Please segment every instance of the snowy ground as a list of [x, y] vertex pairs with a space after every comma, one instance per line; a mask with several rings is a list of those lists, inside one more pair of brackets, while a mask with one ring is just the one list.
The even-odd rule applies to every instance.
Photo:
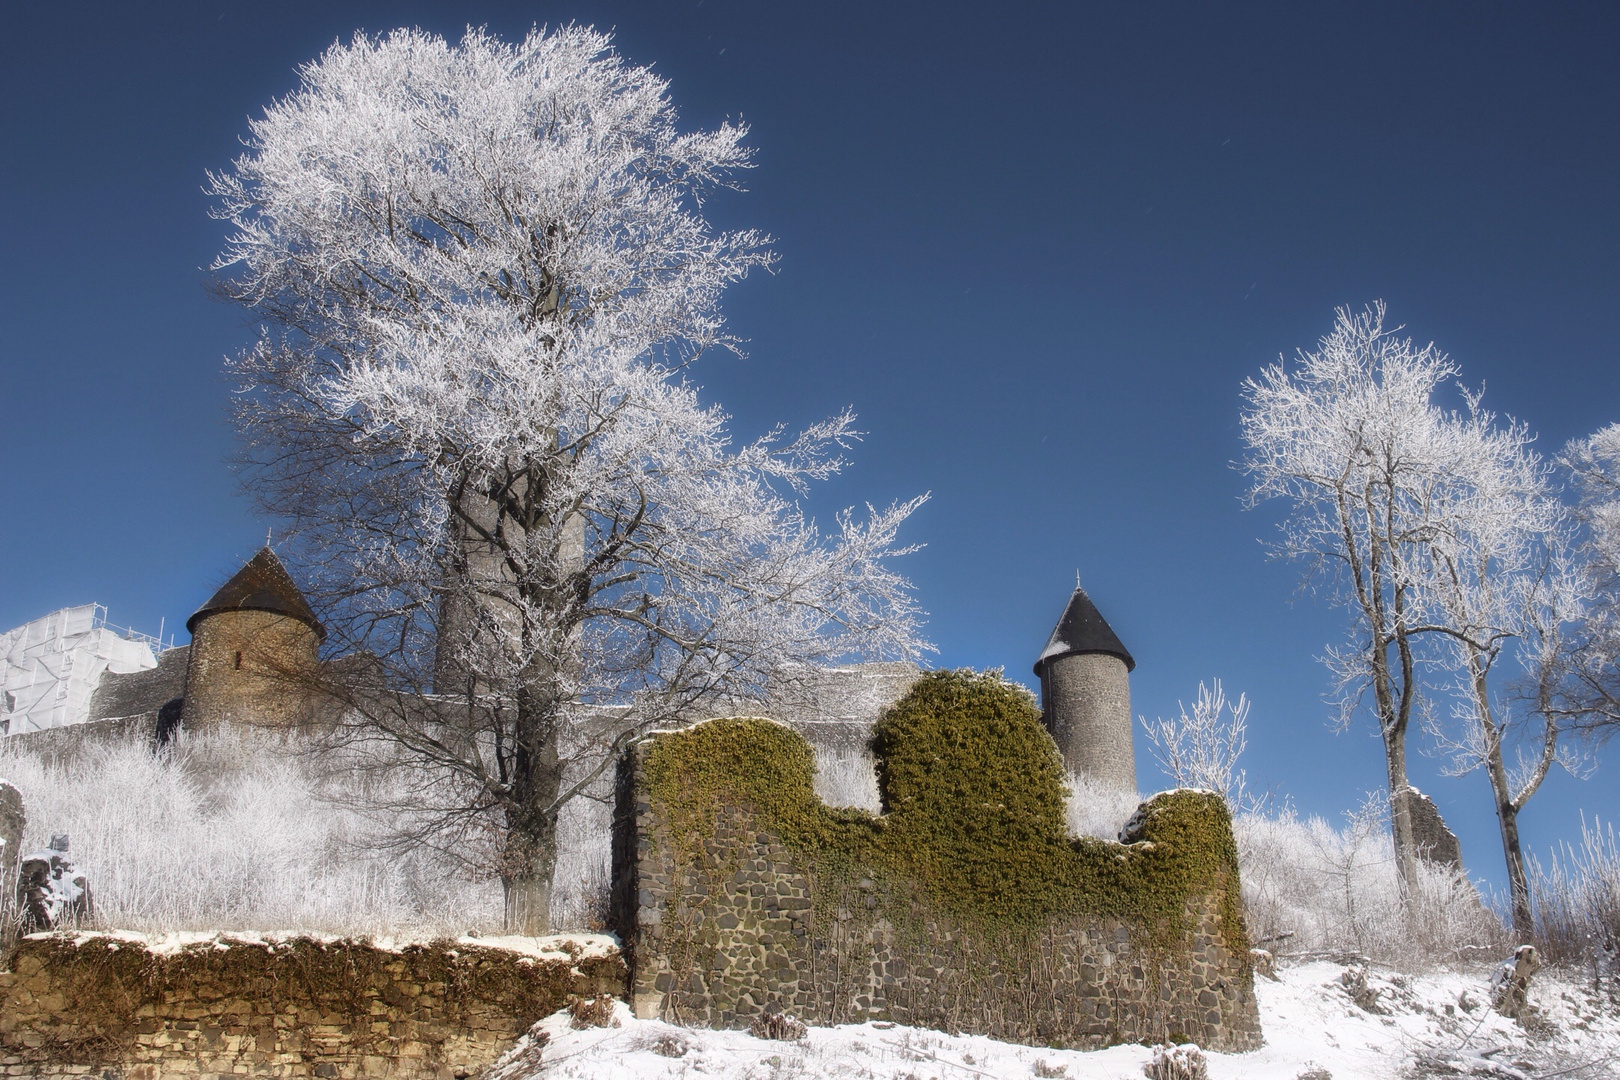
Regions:
[[[1377, 1080], [1436, 1076], [1565, 1077], [1576, 1080], [1620, 1077], [1620, 1006], [1567, 979], [1543, 971], [1531, 986], [1532, 1013], [1522, 1025], [1496, 1015], [1487, 1005], [1488, 967], [1467, 972], [1406, 976], [1374, 968], [1366, 973], [1371, 1011], [1357, 1005], [1344, 978], [1358, 969], [1327, 960], [1281, 966], [1278, 981], [1256, 979], [1266, 1047], [1250, 1054], [1207, 1054], [1209, 1080], [1325, 1080], [1321, 1069], [1334, 1080]], [[742, 1032], [698, 1031], [633, 1018], [621, 1003], [615, 1012], [615, 1026], [574, 1030], [566, 1011], [543, 1020], [524, 1041], [490, 1079], [565, 1078], [576, 1080], [643, 1080], [708, 1077], [718, 1080], [781, 1080], [825, 1077], [834, 1080], [960, 1080], [967, 1078], [1069, 1077], [1073, 1080], [1137, 1080], [1153, 1054], [1150, 1048], [1132, 1045], [1091, 1052], [1044, 1049], [885, 1024], [815, 1028], [800, 1042], [765, 1041]]]

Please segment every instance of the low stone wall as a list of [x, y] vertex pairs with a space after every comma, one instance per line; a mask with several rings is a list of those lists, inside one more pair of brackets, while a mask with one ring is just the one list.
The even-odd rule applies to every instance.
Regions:
[[33, 935], [16, 944], [0, 977], [0, 1074], [44, 1078], [97, 1073], [137, 1080], [246, 1073], [276, 1077], [446, 1079], [474, 1075], [493, 1063], [532, 1023], [564, 1006], [571, 995], [624, 994], [626, 969], [612, 938], [471, 939], [382, 947], [365, 941], [221, 937], [185, 943], [123, 934]]
[[[887, 813], [879, 817], [824, 807], [812, 794], [810, 750], [799, 736], [767, 720], [718, 720], [644, 742], [624, 764], [615, 829], [615, 922], [628, 951], [635, 1013], [684, 1024], [737, 1028], [770, 1007], [819, 1025], [880, 1019], [1032, 1043], [1094, 1048], [1121, 1042], [1193, 1041], [1219, 1051], [1252, 1049], [1262, 1044], [1229, 819], [1218, 797], [1199, 792], [1168, 792], [1143, 805], [1125, 844], [1064, 837], [1056, 749], [1036, 747], [1027, 776], [1015, 757], [990, 784], [974, 792], [948, 749], [964, 739], [901, 743], [902, 736], [878, 734]], [[1046, 738], [1031, 707], [1002, 725], [1020, 739]], [[1014, 805], [1024, 783], [1054, 786], [1035, 811]], [[932, 809], [919, 806], [930, 792], [942, 793]]]
[[150, 712], [3, 736], [5, 751], [48, 759], [73, 759], [90, 748], [121, 742], [139, 741], [149, 745], [155, 743], [159, 713], [155, 710]]

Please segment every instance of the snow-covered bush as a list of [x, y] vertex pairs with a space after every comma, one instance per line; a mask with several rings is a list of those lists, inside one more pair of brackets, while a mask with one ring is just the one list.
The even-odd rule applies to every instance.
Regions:
[[88, 925], [93, 921], [93, 898], [85, 877], [67, 851], [67, 836], [54, 836], [49, 848], [22, 856], [20, 862], [14, 902], [18, 909], [18, 931], [23, 934]]
[[0, 771], [21, 790], [28, 817], [25, 850], [44, 846], [52, 834], [68, 833], [75, 858], [94, 891], [99, 922], [134, 930], [249, 929], [344, 933], [455, 932], [500, 926], [501, 896], [498, 883], [459, 854], [418, 844], [401, 851], [390, 825], [364, 809], [356, 788], [399, 785], [396, 799], [408, 794], [409, 776], [360, 776], [320, 767], [274, 735], [228, 731], [187, 738], [159, 756], [142, 740], [84, 746], [68, 757], [38, 757], [0, 744]]
[[1152, 1058], [1143, 1067], [1143, 1073], [1150, 1080], [1208, 1080], [1207, 1060], [1199, 1047], [1193, 1044], [1163, 1045], [1154, 1048]]
[[1620, 979], [1620, 842], [1611, 823], [1606, 826], [1597, 820], [1587, 823], [1583, 818], [1580, 845], [1561, 845], [1544, 867], [1534, 856], [1530, 860], [1532, 893], [1537, 899], [1537, 942], [1551, 962], [1590, 966], [1600, 978]]
[[749, 1033], [758, 1039], [795, 1042], [805, 1039], [808, 1034], [808, 1026], [790, 1014], [786, 1014], [767, 1006], [765, 1011], [755, 1016], [749, 1026]]
[[576, 1030], [583, 1030], [594, 1027], [608, 1027], [614, 1023], [617, 999], [608, 993], [586, 998], [573, 998], [565, 1009], [570, 1014], [570, 1027]]
[[1500, 920], [1481, 902], [1478, 892], [1461, 872], [1419, 861], [1418, 888], [1410, 906], [1410, 923], [1403, 914], [1391, 840], [1382, 815], [1382, 799], [1371, 798], [1338, 829], [1319, 817], [1301, 821], [1289, 808], [1239, 815], [1234, 822], [1250, 939], [1276, 951], [1352, 953], [1410, 968], [1456, 958], [1479, 946], [1499, 949], [1506, 944]]
[[1117, 840], [1120, 831], [1136, 811], [1144, 798], [1141, 794], [1106, 784], [1093, 783], [1085, 778], [1070, 775], [1067, 779], [1069, 790], [1066, 805], [1066, 818], [1069, 829], [1075, 836], [1089, 836], [1109, 840]]

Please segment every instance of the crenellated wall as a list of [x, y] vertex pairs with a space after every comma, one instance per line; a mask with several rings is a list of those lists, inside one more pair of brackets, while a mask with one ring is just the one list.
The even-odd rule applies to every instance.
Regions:
[[1192, 1041], [1217, 1050], [1254, 1049], [1261, 1041], [1229, 816], [1218, 797], [1198, 792], [1169, 792], [1145, 803], [1123, 844], [1065, 835], [1061, 762], [1027, 695], [994, 677], [937, 672], [924, 678], [886, 717], [875, 736], [885, 814], [827, 808], [812, 791], [814, 758], [803, 738], [780, 724], [758, 719], [717, 720], [657, 736], [637, 748], [621, 772], [615, 841], [615, 922], [629, 953], [632, 1004], [638, 1014], [694, 1025], [741, 1027], [770, 1006], [820, 1025], [878, 1019], [1087, 1049], [1127, 1041]]

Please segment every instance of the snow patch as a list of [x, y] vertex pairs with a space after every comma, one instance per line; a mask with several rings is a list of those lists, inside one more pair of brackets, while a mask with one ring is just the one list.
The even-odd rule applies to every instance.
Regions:
[[[1542, 973], [1530, 992], [1537, 1015], [1525, 1026], [1491, 1012], [1487, 1003], [1489, 968], [1419, 975], [1317, 961], [1281, 966], [1277, 982], [1261, 981], [1256, 987], [1267, 1045], [1244, 1055], [1205, 1051], [1210, 1080], [1290, 1080], [1323, 1069], [1336, 1080], [1403, 1080], [1428, 1068], [1449, 1066], [1507, 1080], [1567, 1069], [1569, 1077], [1603, 1078], [1620, 1073], [1620, 1009], [1575, 982]], [[873, 1080], [1066, 1077], [1072, 1080], [1118, 1080], [1141, 1076], [1155, 1048], [1130, 1044], [1089, 1052], [1023, 1046], [979, 1036], [963, 1036], [881, 1022], [810, 1028], [806, 1039], [793, 1042], [760, 1040], [743, 1031], [692, 1030], [656, 1020], [638, 1020], [621, 1003], [609, 1027], [575, 1030], [566, 1011], [544, 1018], [490, 1075], [490, 1080], [654, 1080], [700, 1076], [720, 1080], [810, 1079]], [[1342, 978], [1350, 970], [1363, 975], [1380, 1006], [1371, 1013], [1356, 1005]]]

